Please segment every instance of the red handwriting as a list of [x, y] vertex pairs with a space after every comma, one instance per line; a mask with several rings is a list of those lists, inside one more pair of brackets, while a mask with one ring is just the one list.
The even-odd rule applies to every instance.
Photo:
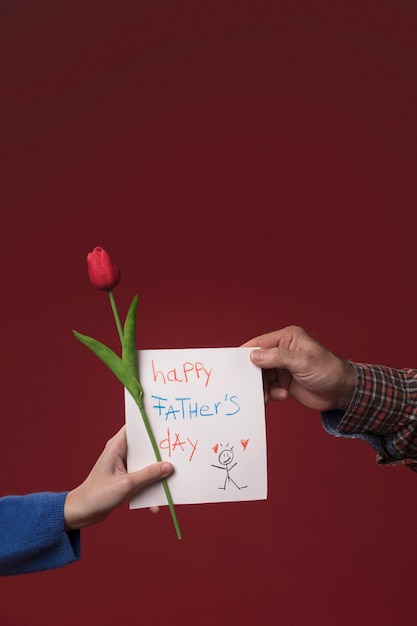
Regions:
[[168, 382], [179, 383], [188, 383], [192, 381], [199, 381], [203, 382], [205, 387], [208, 386], [212, 371], [212, 369], [208, 369], [200, 362], [190, 363], [192, 362], [185, 362], [181, 364], [181, 366], [165, 371], [156, 368], [154, 360], [152, 360], [152, 369], [154, 382], [161, 381], [165, 386]]
[[163, 450], [168, 450], [169, 459], [176, 451], [190, 454], [189, 455], [189, 461], [191, 461], [197, 449], [198, 441], [197, 439], [194, 444], [188, 437], [186, 438], [181, 437], [179, 433], [175, 433], [171, 434], [169, 427], [167, 430], [167, 437], [163, 439], [159, 442], [159, 447]]

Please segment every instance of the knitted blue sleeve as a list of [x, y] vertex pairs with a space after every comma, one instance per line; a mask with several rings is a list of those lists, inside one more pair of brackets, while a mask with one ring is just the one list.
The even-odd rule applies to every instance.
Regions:
[[7, 496], [0, 499], [0, 576], [22, 574], [65, 566], [80, 558], [80, 531], [65, 532], [64, 511], [64, 504], [67, 492], [59, 493], [44, 492], [20, 496]]

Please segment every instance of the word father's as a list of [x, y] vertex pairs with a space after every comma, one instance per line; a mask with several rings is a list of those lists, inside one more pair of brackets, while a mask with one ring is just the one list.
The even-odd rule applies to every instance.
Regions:
[[214, 401], [210, 404], [200, 403], [189, 397], [177, 397], [172, 401], [160, 396], [152, 395], [151, 398], [157, 402], [151, 406], [157, 410], [159, 417], [164, 416], [166, 421], [172, 417], [175, 421], [178, 418], [183, 420], [201, 417], [208, 417], [217, 415], [232, 416], [236, 414], [240, 411], [240, 407], [237, 396], [226, 393], [223, 400]]

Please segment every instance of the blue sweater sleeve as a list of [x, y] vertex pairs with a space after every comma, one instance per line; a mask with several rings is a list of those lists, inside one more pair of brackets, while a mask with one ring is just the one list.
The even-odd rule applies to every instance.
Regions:
[[7, 496], [0, 499], [0, 576], [22, 574], [65, 566], [80, 558], [80, 531], [65, 532], [64, 505], [67, 492], [55, 493], [46, 492], [19, 496]]

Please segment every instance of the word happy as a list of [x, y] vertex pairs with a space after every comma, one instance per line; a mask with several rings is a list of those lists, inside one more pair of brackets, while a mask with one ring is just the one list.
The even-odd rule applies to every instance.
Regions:
[[161, 382], [165, 385], [168, 383], [184, 383], [195, 382], [195, 381], [204, 383], [204, 387], [208, 386], [212, 372], [212, 368], [208, 370], [201, 361], [193, 363], [188, 361], [182, 363], [181, 366], [165, 371], [161, 369], [156, 369], [154, 360], [152, 360], [152, 366], [153, 382]]

